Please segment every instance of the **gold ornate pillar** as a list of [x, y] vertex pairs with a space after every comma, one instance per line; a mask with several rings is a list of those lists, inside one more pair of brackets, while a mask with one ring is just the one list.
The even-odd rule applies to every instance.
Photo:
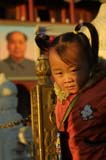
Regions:
[[31, 112], [32, 128], [33, 146], [33, 148], [34, 160], [57, 160], [57, 158], [55, 150], [56, 130], [55, 120], [54, 111], [54, 106], [55, 97], [54, 95], [52, 83], [51, 83], [49, 78], [50, 76], [50, 72], [48, 63], [48, 59], [46, 55], [41, 54], [41, 55], [38, 59], [36, 67], [36, 71], [37, 79], [38, 77], [37, 83], [33, 89], [31, 91]]

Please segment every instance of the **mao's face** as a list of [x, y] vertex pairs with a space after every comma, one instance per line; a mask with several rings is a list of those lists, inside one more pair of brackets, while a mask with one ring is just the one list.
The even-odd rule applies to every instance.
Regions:
[[70, 93], [73, 94], [77, 93], [80, 89], [85, 83], [88, 80], [89, 76], [89, 68], [87, 62], [77, 54], [74, 54], [70, 52], [70, 54], [72, 54], [71, 58], [71, 62], [73, 63], [68, 64], [64, 63], [59, 56], [56, 51], [57, 50], [51, 49], [50, 52], [49, 57], [49, 61], [53, 78], [56, 83], [59, 87], [60, 89]]
[[7, 46], [9, 54], [14, 60], [20, 60], [24, 58], [26, 50], [26, 41], [24, 36], [20, 33], [16, 32], [17, 33], [13, 33], [8, 41], [8, 46]]

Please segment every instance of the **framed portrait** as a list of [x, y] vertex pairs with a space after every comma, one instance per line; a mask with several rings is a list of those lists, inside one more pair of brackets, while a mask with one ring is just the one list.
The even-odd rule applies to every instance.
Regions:
[[[36, 75], [31, 75], [32, 68], [31, 70], [30, 65], [30, 63], [28, 62], [28, 67], [24, 66], [21, 62], [20, 67], [19, 65], [15, 66], [15, 64], [9, 64], [9, 61], [7, 64], [7, 60], [5, 63], [4, 60], [7, 59], [10, 55], [10, 54], [8, 48], [9, 48], [8, 46], [7, 35], [12, 32], [20, 32], [27, 36], [26, 49], [24, 57], [26, 59], [29, 61], [33, 61], [34, 62], [36, 63], [36, 61], [39, 56], [39, 49], [36, 44], [34, 38], [35, 40], [35, 33], [37, 28], [35, 24], [36, 23], [32, 23], [18, 22], [7, 21], [9, 22], [0, 21], [0, 72], [7, 72], [5, 73], [8, 79], [9, 78], [11, 80], [26, 80], [24, 81], [34, 80], [36, 79]], [[29, 70], [28, 73], [29, 71], [28, 75], [26, 72], [27, 72], [27, 70]], [[26, 61], [23, 62], [27, 63]], [[16, 47], [15, 45], [14, 49]], [[18, 51], [18, 46], [17, 49]], [[5, 64], [6, 62], [6, 66]], [[9, 68], [10, 66], [10, 70]], [[35, 68], [34, 69], [35, 71]]]
[[39, 50], [35, 42], [34, 43], [36, 29], [37, 29], [36, 25], [34, 24], [31, 25], [31, 24], [24, 23], [24, 24], [20, 22], [19, 24], [19, 21], [17, 26], [17, 23], [9, 22], [5, 23], [7, 22], [0, 22], [0, 59], [3, 59], [7, 57], [8, 53], [8, 51], [6, 45], [7, 41], [6, 43], [6, 37], [9, 32], [16, 31], [20, 31], [26, 34], [28, 38], [28, 44], [27, 46], [26, 57], [28, 57], [28, 58], [36, 61], [37, 57], [38, 59], [39, 54]]

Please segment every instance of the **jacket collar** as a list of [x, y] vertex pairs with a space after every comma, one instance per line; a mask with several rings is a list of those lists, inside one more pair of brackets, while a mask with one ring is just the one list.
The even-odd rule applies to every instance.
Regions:
[[92, 74], [88, 81], [82, 90], [86, 90], [87, 88], [91, 87], [101, 80], [105, 78], [106, 76], [106, 60], [102, 58], [99, 58], [98, 64], [97, 64], [92, 72]]

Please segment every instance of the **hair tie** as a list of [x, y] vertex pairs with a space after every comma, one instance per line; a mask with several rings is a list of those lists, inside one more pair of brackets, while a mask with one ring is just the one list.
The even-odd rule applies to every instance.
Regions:
[[74, 30], [73, 32], [74, 34], [78, 34], [78, 32]]

